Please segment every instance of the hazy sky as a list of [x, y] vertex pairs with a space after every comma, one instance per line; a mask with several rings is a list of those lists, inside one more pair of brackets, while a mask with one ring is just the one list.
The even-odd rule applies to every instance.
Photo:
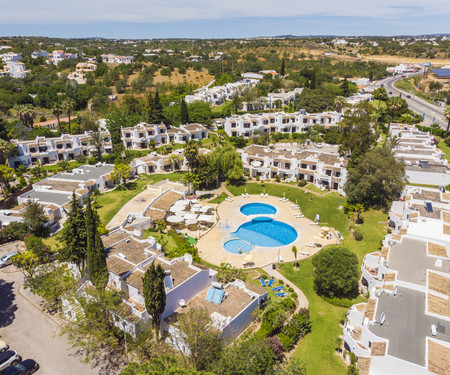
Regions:
[[450, 9], [449, 0], [317, 0], [313, 1], [299, 0], [274, 1], [270, 0], [125, 0], [22, 0], [5, 2], [1, 5], [0, 18], [0, 35], [36, 35], [70, 37], [93, 36], [135, 38], [182, 37], [237, 37], [286, 34], [305, 35], [333, 34], [340, 35], [384, 35], [442, 33], [450, 33]]

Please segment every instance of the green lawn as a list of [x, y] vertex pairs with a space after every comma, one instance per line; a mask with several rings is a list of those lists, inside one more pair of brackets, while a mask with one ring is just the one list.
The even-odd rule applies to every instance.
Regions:
[[394, 86], [408, 93], [408, 94], [412, 91], [414, 95], [427, 101], [431, 103], [432, 103], [432, 100], [429, 95], [426, 94], [416, 89], [414, 85], [410, 80], [411, 79], [405, 79], [403, 80], [395, 81]]
[[450, 160], [450, 147], [446, 145], [444, 138], [436, 137], [439, 141], [437, 147], [445, 153], [445, 159]]
[[[312, 332], [302, 340], [293, 356], [305, 362], [309, 375], [334, 374], [346, 374], [346, 368], [340, 359], [334, 355], [335, 340], [343, 332], [338, 322], [343, 319], [348, 309], [332, 305], [320, 298], [313, 290], [313, 272], [311, 258], [300, 262], [300, 271], [294, 271], [292, 263], [282, 265], [280, 272], [299, 287], [308, 298], [313, 326]], [[256, 183], [247, 183], [246, 185], [238, 186], [228, 185], [228, 190], [235, 195], [239, 195], [246, 190], [250, 194], [259, 194], [264, 191], [273, 196], [285, 196], [293, 202], [299, 204], [304, 215], [313, 220], [316, 214], [320, 214], [320, 224], [336, 228], [344, 237], [343, 246], [347, 247], [357, 255], [360, 263], [367, 253], [377, 251], [380, 247], [381, 241], [386, 233], [383, 223], [387, 221], [387, 214], [376, 210], [367, 211], [362, 214], [364, 221], [358, 228], [364, 235], [364, 240], [359, 242], [353, 239], [349, 231], [349, 219], [338, 207], [345, 203], [345, 198], [339, 197], [338, 193], [330, 193], [320, 197], [295, 187], [276, 184], [267, 184], [263, 187]], [[360, 302], [361, 298], [354, 302]]]
[[147, 238], [150, 236], [154, 237], [158, 243], [167, 242], [166, 248], [169, 252], [170, 251], [176, 248], [177, 246], [174, 238], [170, 235], [165, 233], [154, 232], [148, 231], [150, 230], [145, 230], [143, 233], [143, 238]]
[[100, 195], [97, 199], [97, 204], [100, 205], [98, 212], [102, 222], [105, 226], [126, 203], [142, 191], [146, 185], [150, 183], [152, 184], [167, 179], [171, 181], [179, 181], [183, 175], [175, 172], [168, 174], [158, 174], [150, 175], [141, 174], [136, 181], [132, 183], [130, 188], [126, 190], [114, 190]]
[[209, 203], [218, 204], [224, 201], [228, 196], [225, 192], [222, 192], [220, 195], [213, 199], [207, 202]]
[[306, 186], [306, 190], [307, 189], [314, 192], [319, 193], [323, 193], [321, 189], [320, 189], [314, 185], [312, 184], [310, 184]]
[[387, 107], [386, 103], [383, 101], [377, 100], [373, 100], [373, 101], [369, 103], [376, 109], [374, 110], [378, 110], [378, 107], [380, 110], [384, 109], [388, 108]]

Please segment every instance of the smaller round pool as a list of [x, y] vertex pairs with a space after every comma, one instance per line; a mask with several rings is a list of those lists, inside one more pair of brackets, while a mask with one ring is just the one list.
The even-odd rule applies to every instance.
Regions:
[[249, 216], [250, 215], [271, 215], [276, 213], [277, 211], [275, 207], [271, 205], [263, 203], [251, 203], [241, 206], [240, 210], [242, 214]]
[[244, 241], [240, 239], [232, 239], [223, 244], [226, 251], [236, 254], [239, 254], [239, 249], [241, 249], [241, 254], [243, 253], [247, 253], [251, 251], [253, 246], [247, 242]]

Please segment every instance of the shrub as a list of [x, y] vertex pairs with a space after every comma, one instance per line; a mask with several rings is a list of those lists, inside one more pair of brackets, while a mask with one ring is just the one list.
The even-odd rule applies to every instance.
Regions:
[[302, 309], [302, 311], [293, 315], [287, 325], [284, 326], [281, 332], [278, 336], [279, 339], [286, 351], [290, 351], [293, 348], [300, 338], [304, 336], [311, 331], [311, 324], [309, 315], [309, 311], [306, 309]]
[[275, 178], [276, 182], [280, 182], [281, 180], [280, 176], [276, 175]]
[[450, 146], [450, 136], [449, 136], [445, 138], [445, 144], [448, 146]]
[[364, 238], [364, 236], [362, 232], [356, 229], [354, 229], [353, 232], [353, 236], [356, 241], [362, 241]]
[[268, 276], [266, 274], [262, 274], [262, 276], [261, 277], [266, 280], [267, 278], [268, 280]]
[[312, 261], [314, 268], [314, 288], [318, 294], [326, 297], [353, 298], [358, 295], [359, 269], [357, 256], [346, 248], [343, 247], [333, 246], [324, 249], [315, 256]]
[[301, 187], [303, 187], [307, 185], [307, 181], [305, 180], [299, 180], [298, 182], [298, 186]]
[[294, 293], [291, 294], [291, 297], [295, 299], [299, 298], [298, 297], [298, 294], [294, 292]]
[[287, 310], [292, 311], [295, 309], [295, 303], [293, 299], [288, 297], [289, 298], [284, 299], [282, 303], [283, 303], [283, 307]]
[[283, 285], [284, 283], [284, 281], [280, 279], [279, 281], [278, 279], [279, 284]]
[[291, 293], [295, 292], [294, 291], [294, 290], [291, 286], [289, 289], [288, 287], [288, 292]]
[[284, 359], [284, 348], [282, 344], [277, 336], [272, 336], [274, 337], [269, 337], [264, 340], [269, 347], [272, 351], [277, 360], [281, 363]]

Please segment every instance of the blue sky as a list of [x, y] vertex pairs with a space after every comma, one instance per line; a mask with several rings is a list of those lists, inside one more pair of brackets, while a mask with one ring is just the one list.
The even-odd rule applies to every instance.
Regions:
[[61, 37], [85, 37], [92, 36], [119, 38], [205, 38], [270, 36], [287, 34], [300, 35], [389, 35], [414, 34], [450, 33], [450, 7], [447, 0], [369, 0], [317, 0], [313, 2], [304, 0], [286, 0], [282, 2], [275, 2], [271, 0], [229, 0], [220, 2], [207, 0], [81, 0], [66, 2], [59, 0], [23, 0], [4, 4], [0, 13], [0, 35], [35, 35]]

